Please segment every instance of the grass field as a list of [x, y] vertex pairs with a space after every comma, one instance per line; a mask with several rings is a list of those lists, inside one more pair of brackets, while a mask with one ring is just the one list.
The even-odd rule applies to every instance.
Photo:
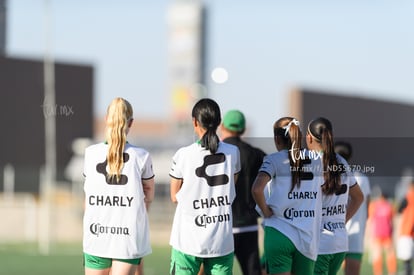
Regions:
[[[56, 245], [51, 248], [50, 255], [46, 256], [39, 253], [36, 244], [0, 244], [0, 275], [21, 275], [25, 274], [38, 275], [79, 275], [84, 274], [82, 261], [81, 244], [76, 244]], [[153, 253], [145, 258], [144, 271], [145, 275], [169, 275], [170, 247], [161, 247], [153, 246]], [[234, 275], [241, 275], [239, 268], [235, 263]]]
[[[48, 256], [42, 255], [38, 252], [38, 248], [36, 244], [0, 244], [0, 275], [21, 275], [25, 274], [38, 275], [53, 275], [57, 274], [62, 275], [80, 275], [84, 274], [82, 262], [81, 244], [62, 244], [53, 246]], [[145, 258], [144, 270], [145, 275], [169, 275], [170, 246], [153, 246], [153, 253]], [[368, 262], [368, 256], [365, 256], [361, 274], [366, 275], [372, 275], [371, 265]], [[237, 262], [235, 262], [234, 271], [234, 275], [242, 275]], [[337, 275], [343, 275], [342, 270]]]

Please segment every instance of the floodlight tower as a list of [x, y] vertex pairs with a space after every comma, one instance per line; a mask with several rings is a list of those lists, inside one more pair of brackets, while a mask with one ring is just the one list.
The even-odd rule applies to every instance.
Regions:
[[193, 105], [197, 100], [207, 95], [204, 76], [205, 66], [205, 48], [206, 44], [205, 37], [205, 8], [202, 0], [175, 0], [171, 4], [168, 10], [168, 89], [172, 97], [172, 115], [179, 134], [181, 129], [187, 136], [188, 132], [188, 128], [191, 128], [191, 120], [189, 119]]
[[[41, 232], [39, 238], [39, 248], [41, 253], [49, 255], [52, 238], [52, 227], [51, 214], [53, 210], [52, 205], [52, 197], [55, 190], [56, 178], [56, 114], [54, 113], [50, 114], [44, 113], [45, 133], [45, 168], [41, 184], [42, 210], [41, 220], [42, 226]], [[52, 15], [51, 0], [44, 0], [44, 19], [45, 45], [43, 65], [44, 79], [44, 98], [42, 108], [53, 108], [56, 106], [55, 83], [55, 67], [53, 54], [52, 35]]]

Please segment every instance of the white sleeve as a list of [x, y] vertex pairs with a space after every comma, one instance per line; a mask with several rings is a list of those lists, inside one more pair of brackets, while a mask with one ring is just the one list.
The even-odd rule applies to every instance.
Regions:
[[150, 179], [154, 177], [153, 167], [152, 163], [152, 159], [148, 152], [145, 159], [143, 170], [142, 171], [142, 176], [141, 174], [142, 179]]
[[276, 172], [274, 168], [273, 163], [271, 159], [271, 156], [273, 155], [268, 155], [266, 156], [265, 156], [262, 164], [259, 170], [259, 172], [263, 172], [267, 174], [272, 178], [275, 176]]
[[183, 177], [182, 172], [180, 169], [180, 159], [181, 153], [180, 155], [181, 150], [178, 150], [173, 157], [172, 162], [171, 168], [169, 174], [170, 176], [178, 179], [182, 179]]

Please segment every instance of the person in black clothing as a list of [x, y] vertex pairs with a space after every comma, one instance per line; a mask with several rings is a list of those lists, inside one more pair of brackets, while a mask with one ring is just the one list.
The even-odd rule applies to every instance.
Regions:
[[259, 257], [258, 238], [258, 215], [255, 209], [256, 204], [252, 197], [251, 190], [252, 185], [256, 177], [263, 160], [265, 153], [261, 150], [252, 146], [241, 139], [241, 135], [245, 132], [245, 118], [242, 112], [235, 110], [230, 110], [225, 115], [221, 127], [221, 137], [223, 141], [237, 146], [240, 152], [241, 170], [239, 177], [236, 183], [236, 197], [232, 205], [233, 219], [233, 230], [235, 249], [234, 253], [240, 265], [243, 275], [261, 275], [261, 269]]

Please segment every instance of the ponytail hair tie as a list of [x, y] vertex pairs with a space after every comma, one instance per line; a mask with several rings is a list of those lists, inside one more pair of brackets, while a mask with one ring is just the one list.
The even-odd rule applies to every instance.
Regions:
[[289, 132], [290, 128], [292, 124], [292, 123], [296, 125], [297, 126], [298, 126], [300, 125], [299, 121], [294, 118], [285, 126], [281, 128], [285, 129], [285, 136], [287, 136]]

